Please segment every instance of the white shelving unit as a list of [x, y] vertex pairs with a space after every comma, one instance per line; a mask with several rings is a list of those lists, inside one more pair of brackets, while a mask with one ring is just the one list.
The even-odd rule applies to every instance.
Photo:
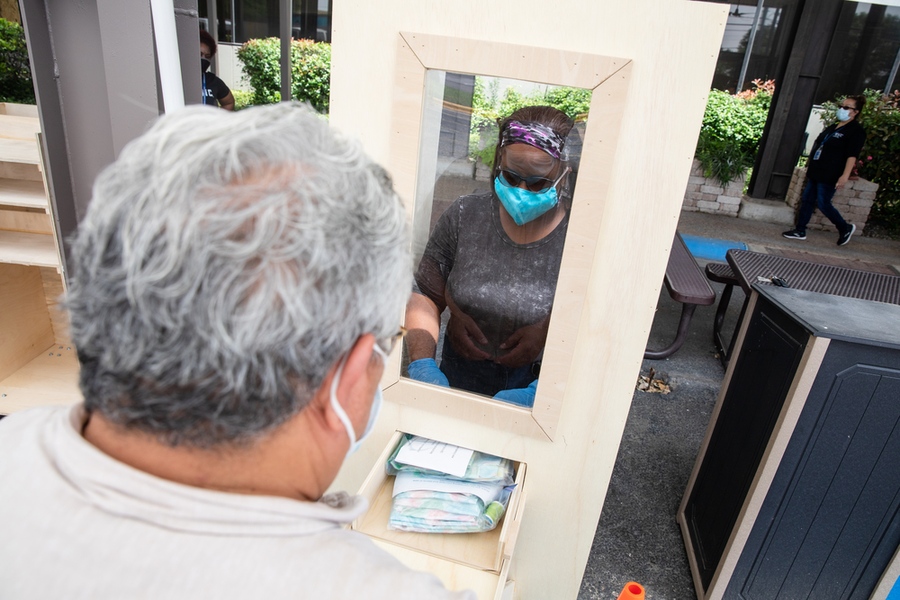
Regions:
[[40, 128], [36, 107], [0, 103], [0, 416], [35, 405], [72, 404], [81, 400], [77, 384], [78, 366], [76, 354], [68, 337], [67, 319], [56, 305], [65, 288], [52, 205], [47, 196], [38, 139]]

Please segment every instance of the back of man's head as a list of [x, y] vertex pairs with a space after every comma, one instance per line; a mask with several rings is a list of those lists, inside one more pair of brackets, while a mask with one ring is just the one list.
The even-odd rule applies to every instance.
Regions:
[[396, 333], [402, 307], [409, 295], [411, 267], [404, 211], [386, 173], [354, 144], [335, 133], [320, 116], [297, 104], [280, 104], [230, 113], [195, 106], [161, 118], [147, 133], [130, 143], [95, 182], [91, 204], [74, 240], [68, 298], [73, 337], [82, 365], [80, 381], [87, 409], [124, 428], [151, 434], [165, 443], [206, 448], [246, 442], [286, 421], [304, 407], [331, 367], [363, 333], [383, 339]]

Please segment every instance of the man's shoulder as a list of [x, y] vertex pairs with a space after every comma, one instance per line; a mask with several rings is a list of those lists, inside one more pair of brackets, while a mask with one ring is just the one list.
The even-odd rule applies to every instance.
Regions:
[[421, 598], [455, 600], [475, 600], [475, 596], [470, 592], [456, 592], [446, 589], [437, 577], [431, 574], [414, 570], [404, 565], [395, 557], [375, 544], [369, 537], [359, 532], [344, 529], [330, 532], [319, 548], [326, 554], [337, 556], [342, 564], [339, 569], [345, 576], [344, 584], [348, 593], [358, 584], [364, 586], [366, 599], [416, 599]]
[[54, 419], [65, 418], [64, 415], [69, 412], [70, 408], [64, 407], [38, 407], [12, 413], [0, 420], [0, 447], [7, 445], [19, 445], [24, 437], [33, 437]]

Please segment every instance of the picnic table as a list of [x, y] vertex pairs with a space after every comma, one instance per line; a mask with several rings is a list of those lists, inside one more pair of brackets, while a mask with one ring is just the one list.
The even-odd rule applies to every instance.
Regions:
[[669, 346], [660, 350], [646, 350], [643, 358], [655, 360], [667, 358], [676, 352], [684, 343], [696, 307], [710, 305], [715, 302], [716, 295], [693, 256], [688, 249], [680, 234], [676, 232], [671, 249], [664, 280], [664, 284], [671, 298], [683, 304], [682, 311], [675, 338]]

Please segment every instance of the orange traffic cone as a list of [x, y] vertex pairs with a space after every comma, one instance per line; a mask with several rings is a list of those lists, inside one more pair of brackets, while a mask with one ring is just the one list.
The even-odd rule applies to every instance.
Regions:
[[624, 587], [617, 600], [645, 600], [645, 592], [643, 586], [635, 582], [628, 582]]

